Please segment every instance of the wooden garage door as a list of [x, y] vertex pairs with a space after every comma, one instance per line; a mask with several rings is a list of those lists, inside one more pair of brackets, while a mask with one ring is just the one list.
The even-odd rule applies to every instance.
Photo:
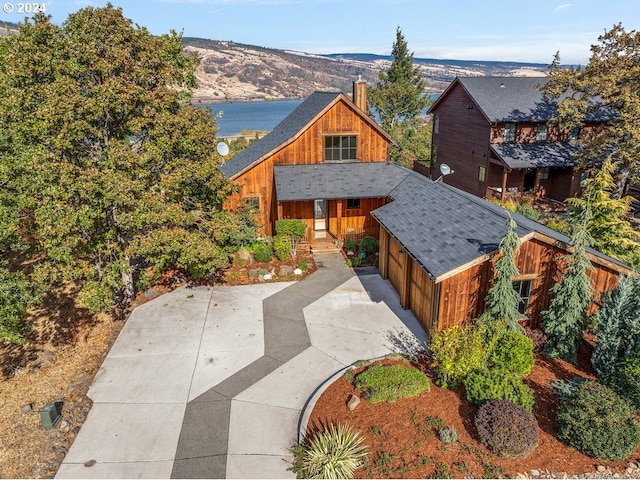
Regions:
[[400, 244], [392, 237], [390, 237], [389, 244], [389, 254], [388, 277], [391, 283], [399, 294], [401, 293], [402, 277], [402, 261], [400, 252], [401, 248]]

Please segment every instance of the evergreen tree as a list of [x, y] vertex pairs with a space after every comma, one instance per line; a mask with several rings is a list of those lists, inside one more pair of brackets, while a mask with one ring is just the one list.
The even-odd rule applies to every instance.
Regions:
[[73, 14], [60, 26], [53, 25], [48, 17], [38, 14], [20, 25], [18, 34], [0, 38], [0, 243], [0, 251], [23, 249], [34, 266], [33, 280], [44, 286], [72, 280], [83, 284], [82, 298], [92, 310], [109, 310], [117, 300], [130, 301], [135, 295], [135, 280], [157, 276], [169, 267], [178, 268], [198, 277], [228, 265], [227, 243], [238, 226], [234, 215], [222, 211], [222, 204], [233, 187], [219, 170], [220, 158], [216, 151], [216, 126], [208, 111], [192, 106], [190, 90], [195, 87], [195, 70], [198, 59], [183, 52], [182, 38], [174, 32], [157, 37], [123, 17], [122, 10], [109, 5], [104, 8], [84, 8]]
[[576, 219], [581, 218], [587, 209], [591, 212], [586, 225], [587, 230], [592, 240], [592, 246], [601, 252], [633, 266], [640, 267], [640, 244], [637, 243], [639, 235], [628, 221], [627, 216], [633, 198], [629, 196], [618, 199], [612, 197], [612, 193], [616, 187], [613, 176], [616, 165], [609, 156], [594, 177], [586, 180], [580, 197], [568, 199], [570, 216]]
[[567, 264], [561, 280], [551, 289], [552, 299], [548, 310], [540, 313], [543, 320], [542, 328], [547, 338], [543, 350], [544, 354], [553, 357], [558, 357], [570, 362], [575, 363], [577, 359], [577, 352], [586, 318], [587, 311], [592, 301], [592, 286], [587, 271], [592, 268], [585, 251], [588, 240], [588, 234], [585, 227], [586, 220], [580, 228], [576, 229], [573, 235], [572, 241], [574, 249], [572, 253], [563, 257]]
[[423, 126], [421, 121], [418, 117], [429, 104], [428, 98], [425, 94], [425, 82], [419, 68], [414, 65], [413, 53], [409, 52], [408, 45], [399, 26], [396, 31], [396, 39], [392, 47], [392, 53], [393, 60], [388, 70], [380, 72], [378, 84], [370, 89], [368, 96], [370, 105], [377, 114], [383, 127], [399, 143], [392, 146], [391, 156], [393, 160], [411, 168], [413, 160], [425, 160], [429, 159], [430, 129]]
[[622, 355], [624, 342], [629, 346], [634, 346], [639, 341], [638, 332], [635, 333], [636, 339], [630, 338], [634, 334], [627, 331], [626, 325], [630, 323], [637, 323], [640, 318], [640, 285], [637, 279], [630, 276], [621, 276], [617, 287], [610, 291], [605, 295], [602, 307], [595, 316], [597, 344], [592, 355], [592, 364], [599, 377], [613, 372], [619, 359]]
[[495, 265], [495, 280], [485, 299], [486, 307], [483, 315], [483, 319], [496, 322], [506, 321], [509, 329], [521, 331], [523, 327], [517, 322], [522, 316], [518, 310], [520, 298], [513, 286], [513, 278], [519, 274], [515, 261], [515, 254], [520, 244], [520, 240], [514, 229], [518, 226], [510, 215], [507, 221], [507, 231], [499, 245], [500, 256]]

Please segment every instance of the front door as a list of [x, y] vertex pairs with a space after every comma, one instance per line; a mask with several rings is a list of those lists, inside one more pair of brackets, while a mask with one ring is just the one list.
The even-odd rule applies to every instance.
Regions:
[[314, 202], [314, 235], [316, 238], [324, 236], [327, 229], [327, 204], [325, 199], [315, 199]]

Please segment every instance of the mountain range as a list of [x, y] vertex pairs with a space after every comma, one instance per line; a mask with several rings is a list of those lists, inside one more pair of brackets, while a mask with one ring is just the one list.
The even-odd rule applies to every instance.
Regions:
[[[351, 92], [353, 81], [360, 77], [373, 86], [378, 81], [380, 71], [389, 67], [393, 57], [364, 53], [341, 53], [324, 55], [269, 48], [224, 41], [184, 37], [185, 51], [196, 53], [202, 58], [196, 74], [200, 85], [194, 96], [195, 101], [205, 103], [241, 101], [264, 101], [280, 99], [301, 99], [318, 90], [339, 90], [347, 93]], [[414, 58], [414, 63], [422, 72], [426, 85], [426, 93], [430, 95], [441, 93], [456, 76], [544, 76], [549, 65], [542, 64], [498, 61], [478, 61]]]
[[[340, 53], [321, 55], [249, 45], [234, 42], [188, 37], [183, 37], [183, 43], [186, 52], [199, 54], [201, 61], [196, 73], [199, 85], [194, 94], [194, 101], [200, 103], [238, 102], [245, 101], [266, 101], [284, 99], [304, 99], [314, 91], [338, 90], [347, 93], [351, 92], [353, 81], [360, 77], [373, 86], [378, 80], [380, 71], [389, 67], [394, 57], [365, 53]], [[442, 59], [413, 58], [423, 75], [428, 95], [436, 95], [442, 92], [456, 76], [543, 76], [548, 68], [545, 64], [499, 61], [481, 61]], [[19, 27], [16, 23], [4, 22], [0, 35], [15, 33]]]

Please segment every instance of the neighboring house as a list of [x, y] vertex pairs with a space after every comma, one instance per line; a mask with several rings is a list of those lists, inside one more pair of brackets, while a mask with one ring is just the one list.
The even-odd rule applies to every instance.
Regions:
[[316, 92], [311, 95], [267, 135], [221, 165], [221, 171], [240, 186], [240, 191], [227, 202], [226, 208], [236, 209], [243, 200], [258, 208], [264, 235], [273, 235], [277, 220], [287, 218], [303, 219], [307, 224], [308, 240], [312, 241], [316, 238], [329, 238], [342, 240], [346, 234], [378, 236], [378, 226], [369, 213], [386, 202], [386, 192], [399, 181], [394, 179], [394, 168], [388, 164], [392, 139], [366, 112], [366, 82], [354, 82], [354, 101], [340, 92]]
[[[410, 173], [389, 194], [391, 201], [372, 213], [381, 225], [379, 268], [382, 278], [388, 278], [400, 296], [401, 305], [413, 312], [428, 332], [438, 331], [477, 317], [484, 311], [484, 300], [493, 281], [493, 267], [499, 243], [507, 230], [508, 211], [497, 205], [438, 181], [433, 181], [415, 172]], [[521, 274], [512, 280], [521, 298], [519, 309], [525, 322], [533, 327], [540, 327], [540, 313], [549, 307], [550, 289], [560, 278], [558, 269], [569, 250], [570, 238], [520, 215], [511, 213], [518, 226], [516, 232], [522, 241], [515, 262]], [[592, 249], [587, 251], [594, 268], [589, 274], [593, 281], [595, 306], [605, 292], [616, 286], [619, 274], [631, 274], [631, 268]]]
[[512, 194], [527, 193], [560, 201], [578, 194], [584, 172], [576, 168], [574, 156], [576, 149], [575, 140], [587, 139], [608, 120], [605, 112], [588, 117], [579, 129], [561, 130], [552, 120], [557, 112], [557, 103], [545, 99], [538, 85], [547, 82], [545, 77], [479, 77], [467, 78], [457, 77], [429, 109], [433, 119], [431, 179], [439, 178], [441, 164], [447, 164], [456, 174], [446, 177], [445, 182], [482, 198], [506, 198]]

